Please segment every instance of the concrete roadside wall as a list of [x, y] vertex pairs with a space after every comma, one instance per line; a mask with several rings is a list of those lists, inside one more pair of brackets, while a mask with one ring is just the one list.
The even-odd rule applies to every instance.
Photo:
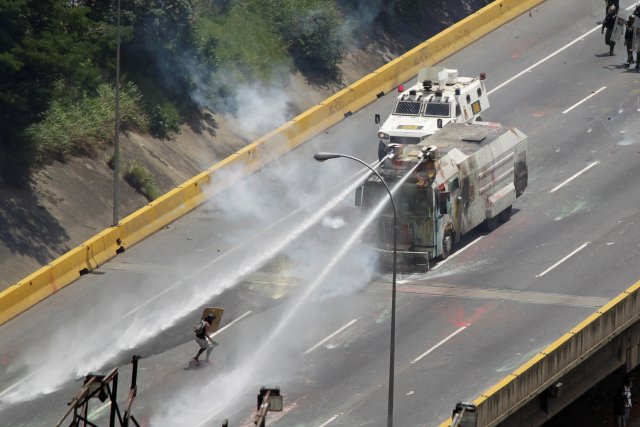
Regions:
[[[575, 369], [601, 349], [616, 339], [633, 325], [640, 321], [640, 280], [588, 317], [534, 357], [476, 398], [473, 402], [477, 406], [478, 420], [478, 427], [494, 426], [505, 420], [526, 404], [543, 393], [552, 385]], [[639, 341], [637, 335], [634, 342], [628, 342], [626, 347], [622, 348], [622, 342], [611, 347], [616, 349], [610, 354], [621, 353], [616, 357], [620, 365], [626, 363], [628, 371], [638, 364]], [[451, 427], [451, 421], [446, 421], [439, 427]], [[616, 364], [611, 364], [611, 370], [617, 368]], [[526, 425], [517, 421], [515, 425]]]
[[[369, 104], [398, 85], [416, 76], [420, 68], [435, 64], [545, 0], [497, 0], [489, 5], [459, 22], [303, 113], [145, 206], [122, 220], [117, 227], [108, 228], [0, 293], [0, 325], [87, 273], [98, 267], [119, 253], [184, 215], [236, 181], [252, 173]], [[232, 169], [242, 171], [233, 175], [237, 178], [217, 179], [220, 171]]]

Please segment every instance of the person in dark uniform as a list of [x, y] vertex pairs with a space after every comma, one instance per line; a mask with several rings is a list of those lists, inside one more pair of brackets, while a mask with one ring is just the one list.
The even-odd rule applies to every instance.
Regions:
[[605, 8], [605, 14], [608, 13], [609, 7], [613, 5], [614, 6], [616, 7], [616, 10], [619, 10], [619, 0], [605, 0], [606, 7]]
[[605, 44], [609, 45], [610, 50], [608, 55], [612, 56], [614, 51], [615, 41], [611, 41], [611, 37], [616, 20], [617, 14], [617, 9], [614, 5], [610, 5], [608, 11], [608, 12], [602, 24], [601, 30], [601, 34], [605, 32], [606, 28], [605, 39]]
[[[635, 17], [635, 21], [640, 22], [640, 21], [637, 20], [640, 19], [640, 4], [636, 6], [632, 15], [633, 16]], [[639, 62], [640, 54], [640, 46], [638, 50], [636, 53], [636, 65], [635, 69], [638, 70], [640, 69], [640, 60]]]
[[615, 427], [625, 427], [625, 398], [624, 391], [621, 386], [616, 392], [614, 396], [613, 403], [613, 410], [615, 421]]
[[629, 424], [630, 418], [630, 414], [632, 406], [632, 400], [631, 396], [632, 382], [630, 377], [625, 377], [623, 384], [623, 392], [625, 404], [624, 419], [625, 425]]
[[634, 15], [631, 15], [628, 20], [626, 24], [625, 35], [625, 44], [627, 48], [627, 68], [634, 62], [633, 55], [633, 36], [635, 17]]

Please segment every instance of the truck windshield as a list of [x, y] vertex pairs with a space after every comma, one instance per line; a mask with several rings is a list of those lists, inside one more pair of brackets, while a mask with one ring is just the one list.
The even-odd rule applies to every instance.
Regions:
[[411, 101], [398, 101], [394, 109], [393, 114], [399, 115], [414, 116], [418, 116], [420, 112], [421, 102]]
[[[393, 194], [393, 198], [396, 205], [397, 212], [399, 216], [407, 216], [432, 217], [430, 198], [431, 193], [427, 189], [418, 187], [413, 183], [405, 183], [400, 189]], [[362, 211], [366, 214], [370, 213], [378, 204], [382, 200], [386, 200], [382, 213], [386, 215], [393, 215], [392, 207], [390, 203], [388, 194], [382, 183], [378, 181], [366, 181], [363, 192]], [[393, 183], [389, 183], [389, 187], [393, 189]]]
[[430, 117], [450, 117], [451, 113], [451, 105], [447, 102], [426, 102], [426, 106], [424, 111], [424, 115]]

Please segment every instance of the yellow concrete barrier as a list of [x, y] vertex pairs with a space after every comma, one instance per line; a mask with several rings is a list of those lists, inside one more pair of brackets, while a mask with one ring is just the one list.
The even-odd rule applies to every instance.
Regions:
[[[495, 425], [548, 387], [561, 376], [572, 369], [632, 324], [640, 320], [640, 280], [581, 322], [528, 361], [477, 397], [473, 402], [476, 406], [478, 415], [478, 427]], [[451, 427], [451, 419], [440, 424], [440, 427]]]
[[[131, 246], [200, 205], [206, 200], [243, 177], [252, 173], [279, 157], [374, 101], [380, 93], [387, 93], [398, 85], [417, 75], [420, 68], [434, 64], [544, 0], [498, 0], [456, 24], [320, 103], [174, 189], [122, 220], [117, 227], [108, 228], [50, 264], [42, 268], [0, 293], [0, 325], [76, 279], [81, 275], [94, 269], [115, 256], [123, 249]], [[217, 179], [218, 172], [233, 168], [238, 172], [230, 176], [226, 173], [223, 179]]]

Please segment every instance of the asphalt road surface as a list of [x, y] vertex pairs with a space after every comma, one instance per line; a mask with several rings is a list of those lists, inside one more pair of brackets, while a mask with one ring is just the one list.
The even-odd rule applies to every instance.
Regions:
[[[128, 391], [131, 355], [140, 354], [137, 398], [132, 412], [141, 424], [159, 426], [219, 426], [226, 417], [233, 427], [250, 425], [260, 386], [279, 386], [284, 396], [284, 411], [268, 414], [268, 426], [382, 426], [387, 418], [389, 355], [390, 275], [377, 273], [370, 256], [355, 246], [336, 262], [333, 258], [349, 242], [362, 219], [354, 207], [352, 193], [341, 201], [333, 201], [360, 168], [344, 158], [317, 164], [311, 157], [316, 151], [335, 151], [374, 161], [378, 153], [374, 114], [387, 115], [396, 94], [388, 95], [158, 233], [0, 328], [0, 424], [10, 426], [51, 426], [61, 419], [87, 372], [119, 369], [118, 400], [122, 408]], [[611, 57], [599, 31], [602, 1], [549, 0], [441, 63], [467, 77], [486, 71], [491, 107], [482, 118], [520, 128], [529, 138], [529, 187], [517, 202], [511, 220], [490, 233], [471, 233], [457, 246], [454, 256], [427, 273], [401, 274], [398, 279], [394, 396], [394, 424], [400, 426], [435, 426], [448, 417], [457, 401], [473, 399], [640, 278], [640, 188], [637, 184], [640, 167], [640, 73], [625, 67], [626, 52], [621, 44]], [[203, 307], [214, 305], [226, 309], [210, 367], [186, 369], [196, 349], [191, 330]], [[109, 408], [97, 400], [90, 405], [90, 419], [106, 426]]]

